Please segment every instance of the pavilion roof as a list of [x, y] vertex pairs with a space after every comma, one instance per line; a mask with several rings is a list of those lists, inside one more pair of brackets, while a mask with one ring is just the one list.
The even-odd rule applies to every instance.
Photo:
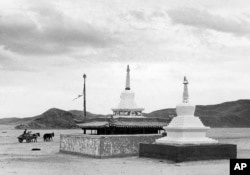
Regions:
[[136, 111], [140, 112], [144, 110], [144, 108], [113, 108], [110, 110], [115, 111]]
[[144, 122], [135, 122], [137, 123], [129, 122], [118, 122], [111, 125], [112, 126], [116, 127], [129, 128], [145, 128], [143, 127], [151, 128], [160, 128], [167, 125], [165, 122], [165, 124], [157, 122], [150, 123]]
[[81, 128], [86, 129], [94, 129], [108, 127], [117, 127], [136, 128], [161, 128], [164, 126], [169, 125], [167, 124], [171, 121], [170, 120], [168, 117], [167, 119], [163, 118], [114, 118], [116, 119], [108, 118], [95, 118], [97, 119], [92, 119], [80, 124], [76, 124]]
[[110, 124], [106, 121], [98, 121], [94, 122], [89, 122], [85, 123], [77, 124], [80, 128], [85, 128], [88, 129], [86, 128], [93, 129], [102, 128], [110, 126], [108, 125]]

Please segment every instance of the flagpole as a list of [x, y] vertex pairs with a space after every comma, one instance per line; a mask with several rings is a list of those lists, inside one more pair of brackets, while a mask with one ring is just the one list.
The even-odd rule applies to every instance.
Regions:
[[84, 81], [83, 94], [83, 107], [84, 115], [84, 119], [86, 119], [86, 87], [85, 82], [86, 84], [85, 80], [86, 78], [86, 74], [83, 74]]

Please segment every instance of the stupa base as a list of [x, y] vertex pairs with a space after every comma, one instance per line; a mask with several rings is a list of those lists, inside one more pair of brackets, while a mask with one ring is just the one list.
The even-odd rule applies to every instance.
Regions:
[[139, 148], [139, 144], [144, 142], [147, 143], [153, 143], [157, 138], [163, 137], [159, 134], [149, 134], [127, 135], [88, 135], [77, 133], [79, 134], [60, 134], [60, 153], [66, 153], [80, 155], [97, 158], [104, 158], [121, 157], [134, 156], [138, 156]]
[[164, 144], [152, 143], [154, 144], [141, 143], [139, 147], [139, 157], [146, 157], [164, 159], [176, 162], [192, 161], [205, 160], [227, 159], [235, 159], [237, 156], [237, 145], [231, 144], [218, 144], [220, 143], [212, 144], [202, 144], [198, 145], [184, 144]]

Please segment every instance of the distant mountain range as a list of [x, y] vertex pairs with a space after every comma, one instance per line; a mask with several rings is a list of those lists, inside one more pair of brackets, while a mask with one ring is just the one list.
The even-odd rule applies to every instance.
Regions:
[[[204, 125], [212, 127], [250, 127], [250, 100], [239, 100], [237, 101], [227, 102], [219, 104], [213, 105], [196, 105], [195, 116], [199, 116]], [[154, 111], [148, 114], [145, 114], [145, 116], [150, 117], [159, 117], [168, 116], [172, 117], [177, 115], [176, 114], [175, 108], [171, 108], [169, 109], [165, 109]]]
[[[250, 127], [250, 100], [237, 100], [239, 101], [226, 102], [221, 104], [213, 105], [197, 105], [196, 108], [195, 115], [200, 117], [202, 121], [206, 126], [215, 127]], [[26, 118], [8, 118], [0, 119], [0, 124], [5, 125], [16, 125], [16, 129], [30, 128], [31, 129], [57, 129], [76, 128], [75, 121], [79, 120], [83, 120], [83, 111], [73, 110], [67, 111], [55, 108], [52, 108], [45, 112], [40, 115], [35, 116]], [[147, 117], [168, 118], [166, 117], [172, 118], [176, 116], [175, 108], [171, 108], [169, 109], [165, 109], [154, 111], [150, 113], [144, 113], [144, 116]], [[87, 119], [98, 118], [111, 116], [109, 115], [101, 115], [93, 114], [87, 111]]]

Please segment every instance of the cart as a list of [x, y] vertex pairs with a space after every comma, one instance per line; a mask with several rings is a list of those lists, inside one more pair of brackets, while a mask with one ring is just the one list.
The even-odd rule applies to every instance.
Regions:
[[27, 143], [31, 142], [32, 138], [33, 140], [33, 135], [28, 133], [27, 134], [23, 134], [18, 137], [17, 136], [19, 143], [22, 143], [25, 139]]

